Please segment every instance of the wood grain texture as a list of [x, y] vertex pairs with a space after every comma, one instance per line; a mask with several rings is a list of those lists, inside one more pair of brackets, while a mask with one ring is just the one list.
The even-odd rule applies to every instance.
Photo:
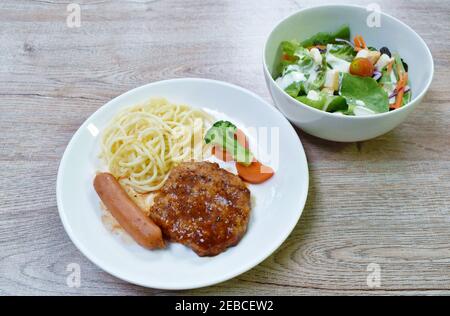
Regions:
[[[317, 0], [186, 1], [182, 0], [140, 1], [80, 1], [82, 17], [80, 28], [67, 28], [66, 23], [66, 5], [73, 1], [54, 0], [39, 1], [1, 0], [0, 8], [0, 295], [22, 294], [41, 295], [125, 295], [286, 294], [290, 295], [417, 294], [450, 294], [450, 139], [449, 135], [450, 115], [450, 1], [389, 0], [377, 1], [384, 11], [401, 19], [415, 29], [432, 49], [436, 68], [434, 81], [422, 105], [400, 126], [388, 134], [366, 142], [347, 144], [327, 142], [299, 132], [309, 160], [311, 184], [307, 204], [300, 222], [285, 243], [269, 258], [247, 273], [215, 286], [189, 291], [168, 292], [130, 285], [109, 275], [88, 261], [73, 245], [64, 231], [57, 213], [55, 192], [56, 172], [65, 147], [75, 131], [88, 116], [112, 98], [132, 88], [157, 80], [178, 77], [203, 77], [228, 81], [252, 90], [271, 102], [262, 74], [261, 52], [265, 37], [277, 21], [299, 8], [324, 2]], [[66, 286], [66, 265], [72, 262], [81, 264], [82, 282], [80, 289]], [[380, 289], [370, 290], [366, 285], [367, 265], [373, 262], [381, 266], [382, 283]], [[340, 2], [368, 4], [373, 0]]]

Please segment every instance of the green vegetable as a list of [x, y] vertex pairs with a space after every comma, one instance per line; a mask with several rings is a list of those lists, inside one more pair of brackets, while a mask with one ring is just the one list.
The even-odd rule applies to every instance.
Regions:
[[389, 112], [389, 105], [388, 94], [383, 88], [378, 85], [377, 81], [370, 77], [366, 77], [354, 76], [345, 72], [342, 79], [342, 84], [340, 92], [341, 96], [345, 97], [349, 105], [356, 105], [356, 101], [360, 100], [360, 101], [364, 102], [365, 106], [377, 113]]
[[295, 61], [291, 62], [287, 62], [283, 64], [283, 66], [281, 70], [282, 75], [284, 75], [288, 72], [287, 67], [290, 65], [294, 64], [298, 66], [297, 70], [305, 74], [309, 72], [314, 66], [314, 62], [311, 56], [310, 55], [308, 50], [300, 46], [298, 46], [295, 51], [293, 56], [297, 57], [296, 58]]
[[304, 80], [299, 82], [295, 82], [290, 85], [286, 88], [285, 87], [285, 92], [289, 94], [291, 96], [295, 98], [296, 97], [300, 94], [305, 94]]
[[247, 166], [251, 164], [253, 160], [253, 156], [251, 152], [240, 144], [235, 137], [235, 135], [237, 128], [234, 124], [228, 121], [222, 121], [224, 120], [215, 122], [211, 128], [207, 132], [204, 139], [206, 144], [211, 144], [220, 146], [230, 154], [231, 154], [235, 161]]
[[409, 92], [404, 93], [402, 100], [402, 102], [401, 106], [403, 106], [411, 101], [411, 91], [407, 91]]
[[384, 85], [385, 84], [392, 84], [391, 77], [391, 76], [388, 72], [387, 67], [384, 67], [382, 70], [382, 75], [380, 79], [379, 78], [379, 83]]
[[329, 112], [343, 111], [347, 110], [347, 103], [345, 98], [341, 96], [328, 95], [328, 94], [319, 91], [319, 100], [312, 100], [306, 97], [307, 96], [302, 96], [296, 97], [297, 100], [309, 106], [313, 107], [317, 109], [322, 110]]
[[328, 96], [327, 101], [327, 103], [325, 109], [328, 113], [329, 112], [346, 111], [348, 108], [347, 102], [345, 98], [341, 96]]
[[290, 56], [294, 56], [294, 54], [299, 47], [301, 47], [300, 43], [299, 42], [295, 40], [290, 40], [292, 41], [283, 41], [281, 44], [281, 49], [283, 53], [288, 55]]
[[[308, 80], [304, 83], [304, 91], [306, 94], [310, 91], [312, 90], [319, 91], [324, 84], [325, 82], [325, 77], [327, 68], [327, 64], [325, 56], [322, 56], [322, 63], [321, 65], [317, 65], [313, 64], [314, 69], [310, 68], [309, 70], [310, 72], [305, 74]], [[315, 75], [314, 80], [310, 79], [312, 75]]]
[[325, 45], [336, 42], [336, 38], [344, 39], [349, 40], [350, 38], [350, 30], [348, 25], [342, 25], [335, 33], [320, 32], [313, 36], [301, 42], [301, 46], [306, 47], [308, 47], [318, 45]]
[[281, 56], [287, 56], [288, 58], [289, 59], [281, 58], [280, 64], [278, 65], [276, 77], [281, 74], [283, 74], [284, 69], [289, 65], [296, 63], [298, 59], [298, 57], [294, 55], [297, 49], [302, 48], [298, 42], [294, 40], [292, 41], [283, 41], [280, 45], [281, 52]]
[[393, 69], [395, 73], [398, 82], [400, 79], [400, 77], [397, 70], [398, 70], [398, 66], [403, 73], [405, 72], [405, 70], [403, 64], [403, 63], [399, 54], [397, 53], [393, 53], [394, 61]]
[[[283, 77], [288, 74], [292, 71], [302, 72], [307, 80], [311, 72], [315, 66], [314, 62], [307, 49], [300, 46], [297, 46], [294, 53], [297, 61], [290, 63], [281, 63], [281, 73]], [[296, 97], [300, 94], [305, 94], [311, 89], [318, 89], [323, 83], [325, 79], [325, 73], [318, 73], [317, 79], [312, 83], [308, 83], [307, 87], [305, 81], [294, 82], [285, 89], [286, 93], [287, 93], [293, 97]], [[286, 47], [293, 48], [290, 44], [285, 44]]]
[[296, 97], [297, 100], [311, 107], [315, 108], [322, 111], [325, 103], [325, 99], [324, 97], [320, 97], [319, 100], [312, 100], [308, 98], [305, 96]]
[[338, 58], [351, 62], [354, 58], [356, 55], [356, 53], [353, 47], [349, 45], [343, 44], [331, 44], [327, 45], [327, 51], [331, 54]]
[[391, 78], [391, 74], [388, 73], [387, 67], [384, 67], [382, 70], [382, 75], [380, 79], [379, 78], [379, 83], [388, 94], [396, 88], [396, 83], [392, 82]]

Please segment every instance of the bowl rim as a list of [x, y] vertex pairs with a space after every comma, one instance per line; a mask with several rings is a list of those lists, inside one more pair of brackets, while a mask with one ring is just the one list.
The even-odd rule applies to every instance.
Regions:
[[410, 26], [393, 16], [382, 11], [380, 11], [381, 15], [391, 19], [402, 25], [414, 35], [420, 43], [424, 46], [431, 64], [431, 72], [425, 87], [421, 93], [416, 96], [409, 102], [400, 108], [395, 110], [382, 113], [377, 113], [373, 115], [362, 116], [346, 115], [339, 115], [314, 108], [303, 103], [292, 97], [277, 85], [270, 72], [269, 72], [266, 60], [266, 55], [267, 45], [271, 36], [280, 25], [287, 20], [300, 13], [307, 11], [312, 11], [317, 9], [326, 8], [331, 9], [342, 8], [346, 9], [351, 8], [355, 8], [363, 10], [366, 10], [366, 7], [360, 5], [346, 4], [327, 4], [323, 5], [316, 5], [303, 8], [292, 13], [278, 21], [266, 37], [262, 53], [264, 70], [266, 76], [270, 77], [271, 84], [293, 101], [306, 108], [314, 112], [338, 119], [358, 120], [379, 118], [383, 117], [404, 111], [413, 104], [423, 97], [428, 91], [434, 76], [434, 60], [429, 47], [419, 34], [413, 30]]

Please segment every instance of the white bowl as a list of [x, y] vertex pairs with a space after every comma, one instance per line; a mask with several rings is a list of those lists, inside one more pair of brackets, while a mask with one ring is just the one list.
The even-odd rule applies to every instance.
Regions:
[[[422, 100], [431, 83], [434, 71], [434, 66], [431, 52], [421, 37], [408, 26], [392, 16], [381, 12], [380, 27], [369, 27], [366, 22], [370, 12], [364, 7], [344, 5], [326, 5], [303, 9], [287, 17], [277, 24], [266, 40], [263, 55], [264, 73], [266, 82], [276, 106], [290, 121], [309, 134], [328, 140], [346, 142], [361, 141], [373, 138], [390, 131], [402, 122]], [[315, 109], [300, 102], [291, 97], [276, 84], [272, 76], [280, 55], [279, 46], [282, 41], [295, 39], [303, 40], [318, 32], [333, 32], [344, 24], [350, 25], [351, 38], [357, 33], [363, 36], [368, 46], [379, 48], [385, 46], [393, 52], [398, 52], [409, 66], [408, 72], [412, 91], [412, 98], [411, 102], [397, 110], [385, 113], [359, 117], [338, 115]]]

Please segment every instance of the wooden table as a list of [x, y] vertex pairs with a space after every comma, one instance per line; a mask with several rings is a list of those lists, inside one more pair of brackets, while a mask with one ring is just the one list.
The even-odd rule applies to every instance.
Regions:
[[[132, 294], [255, 294], [259, 295], [284, 294], [450, 294], [450, 136], [450, 1], [377, 0], [384, 11], [399, 18], [414, 28], [425, 40], [432, 50], [436, 68], [433, 84], [422, 105], [399, 128], [372, 141], [344, 144], [323, 141], [298, 131], [308, 156], [310, 171], [310, 189], [307, 204], [298, 225], [284, 244], [264, 262], [247, 273], [216, 286], [190, 291], [170, 292], [143, 288], [125, 283], [104, 272], [89, 261], [76, 249], [63, 229], [56, 207], [55, 186], [57, 169], [64, 150], [72, 135], [87, 117], [110, 99], [132, 88], [157, 80], [178, 77], [204, 77], [227, 81], [252, 90], [272, 103], [264, 82], [261, 63], [261, 52], [265, 37], [279, 19], [302, 7], [323, 2], [318, 0], [187, 1], [183, 0], [141, 1], [81, 1], [81, 28], [68, 28], [66, 22], [68, 1], [58, 0], [37, 1], [1, 0], [0, 5], [0, 294], [82, 294]], [[81, 288], [71, 288], [66, 285], [67, 265], [73, 262], [81, 265]], [[380, 288], [369, 288], [366, 281], [370, 262], [380, 266], [381, 284]], [[373, 0], [340, 2], [368, 4]]]

